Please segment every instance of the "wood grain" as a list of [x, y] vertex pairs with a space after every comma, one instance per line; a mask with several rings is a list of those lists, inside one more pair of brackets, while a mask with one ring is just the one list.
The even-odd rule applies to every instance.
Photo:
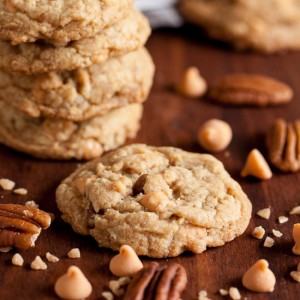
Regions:
[[[291, 216], [288, 223], [279, 224], [275, 221], [279, 215], [288, 215], [288, 211], [293, 207], [300, 204], [300, 175], [275, 173], [272, 180], [263, 182], [252, 179], [241, 179], [239, 174], [248, 152], [254, 148], [259, 148], [265, 155], [264, 137], [266, 130], [277, 116], [292, 120], [299, 116], [300, 110], [298, 99], [300, 92], [299, 80], [300, 54], [294, 53], [281, 56], [267, 56], [248, 53], [235, 53], [219, 44], [208, 43], [195, 28], [186, 27], [179, 30], [163, 30], [154, 32], [148, 44], [157, 66], [155, 83], [149, 100], [145, 106], [145, 115], [142, 122], [142, 128], [137, 138], [133, 142], [141, 142], [156, 145], [169, 145], [179, 147], [189, 151], [202, 152], [196, 141], [197, 130], [204, 121], [211, 118], [219, 118], [231, 123], [235, 137], [229, 148], [230, 158], [223, 153], [216, 155], [225, 165], [230, 174], [239, 181], [253, 203], [254, 211], [270, 206], [272, 211], [271, 220], [264, 220], [253, 215], [250, 225], [244, 235], [220, 248], [210, 249], [201, 255], [185, 254], [177, 258], [160, 261], [164, 264], [173, 261], [181, 263], [186, 267], [189, 279], [188, 287], [182, 298], [188, 300], [197, 299], [197, 293], [202, 289], [206, 289], [211, 299], [221, 299], [217, 292], [221, 288], [238, 287], [243, 297], [250, 299], [299, 299], [299, 285], [291, 280], [289, 272], [295, 269], [300, 259], [291, 253], [293, 243], [291, 231], [294, 223], [300, 222], [300, 216]], [[56, 218], [50, 229], [42, 233], [35, 248], [22, 253], [26, 264], [23, 268], [11, 266], [12, 253], [0, 254], [0, 299], [26, 300], [39, 299], [56, 299], [53, 288], [56, 278], [65, 272], [67, 267], [74, 264], [80, 267], [90, 280], [94, 288], [91, 299], [101, 299], [101, 291], [108, 290], [107, 285], [112, 278], [107, 265], [114, 254], [111, 250], [100, 249], [92, 238], [77, 235], [61, 219], [55, 203], [55, 190], [60, 181], [76, 168], [77, 162], [55, 162], [38, 160], [0, 146], [0, 177], [7, 177], [17, 182], [17, 186], [27, 188], [29, 192], [27, 196], [18, 196], [8, 192], [0, 191], [0, 202], [5, 203], [23, 203], [27, 200], [35, 200], [43, 210], [55, 213]], [[259, 73], [273, 76], [290, 84], [295, 89], [295, 99], [288, 105], [280, 107], [260, 109], [254, 108], [239, 108], [219, 106], [204, 100], [192, 100], [173, 93], [170, 88], [188, 66], [197, 66], [209, 83], [214, 82], [219, 76], [229, 72], [246, 72]], [[271, 294], [256, 294], [246, 291], [241, 285], [241, 275], [259, 258], [267, 259], [277, 278], [276, 290]], [[275, 246], [270, 249], [264, 248], [261, 241], [252, 238], [250, 234], [254, 227], [261, 224], [269, 234], [275, 228], [283, 232], [283, 238], [275, 238]], [[60, 257], [60, 261], [55, 264], [48, 263], [48, 271], [30, 271], [30, 263], [36, 255], [44, 256], [48, 251]], [[68, 259], [66, 254], [73, 247], [81, 248], [82, 259]], [[144, 262], [150, 261], [145, 258]]]

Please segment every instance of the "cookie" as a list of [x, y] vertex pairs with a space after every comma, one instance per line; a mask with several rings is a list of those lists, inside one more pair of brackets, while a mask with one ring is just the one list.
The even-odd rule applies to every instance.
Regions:
[[59, 43], [64, 43], [92, 36], [104, 28], [120, 19], [127, 13], [133, 2], [132, 0], [58, 0], [54, 1], [50, 0], [40, 1], [16, 0], [0, 0], [0, 11], [1, 15], [0, 22], [0, 39], [10, 41], [14, 44], [29, 42], [34, 42], [41, 39]]
[[56, 200], [64, 220], [70, 224], [77, 233], [94, 236], [100, 246], [118, 250], [123, 243], [132, 246], [137, 254], [160, 258], [177, 256], [186, 250], [201, 254], [208, 247], [222, 246], [244, 232], [250, 221], [252, 206], [250, 201], [237, 182], [233, 180], [224, 168], [223, 164], [211, 155], [191, 153], [173, 147], [152, 147], [140, 144], [133, 144], [109, 153], [102, 157], [82, 166], [60, 184], [56, 193]]
[[187, 20], [200, 26], [212, 37], [230, 43], [238, 49], [254, 49], [262, 52], [269, 53], [287, 50], [296, 50], [300, 49], [300, 42], [299, 38], [300, 30], [300, 4], [298, 0], [285, 1], [279, 0], [271, 0], [267, 1], [253, 0], [223, 1], [215, 0], [181, 0], [180, 4], [180, 8], [183, 15]]
[[103, 152], [116, 148], [123, 144], [127, 138], [134, 138], [139, 128], [139, 124], [142, 114], [142, 104], [133, 104], [114, 110], [103, 116], [93, 118], [87, 121], [80, 123], [69, 121], [50, 119], [34, 119], [27, 116], [21, 112], [0, 101], [0, 142], [12, 148], [41, 158], [62, 159], [70, 159], [74, 158], [79, 160], [83, 159], [86, 160], [100, 156]]
[[55, 71], [63, 71], [86, 67], [95, 64], [103, 63], [110, 58], [118, 56], [136, 50], [144, 45], [150, 34], [151, 30], [148, 21], [144, 15], [133, 8], [129, 15], [124, 19], [111, 27], [109, 27], [92, 37], [69, 43], [66, 45], [56, 46], [40, 41], [36, 43], [26, 43], [14, 46], [7, 42], [0, 42], [0, 69], [9, 72], [19, 72], [28, 74]]
[[113, 109], [133, 103], [142, 103], [147, 97], [153, 81], [154, 67], [152, 60], [146, 49], [143, 48], [139, 50], [110, 60], [102, 64], [94, 65], [84, 69], [76, 69], [75, 71], [59, 72], [55, 72], [32, 75], [20, 75], [12, 74], [0, 71], [0, 100], [4, 101], [32, 117], [46, 117], [77, 121], [83, 121], [98, 115], [103, 115]]

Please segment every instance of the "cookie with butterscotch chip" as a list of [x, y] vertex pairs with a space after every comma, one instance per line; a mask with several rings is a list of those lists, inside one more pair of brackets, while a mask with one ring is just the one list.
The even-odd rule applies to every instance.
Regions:
[[209, 247], [221, 246], [242, 234], [248, 226], [250, 220], [252, 207], [251, 203], [239, 184], [231, 178], [224, 168], [223, 164], [211, 155], [191, 153], [173, 147], [153, 147], [141, 144], [133, 144], [114, 151], [81, 167], [61, 183], [56, 192], [56, 200], [64, 220], [69, 223], [75, 232], [94, 237], [101, 247], [105, 247], [117, 250], [124, 244], [131, 246], [137, 254], [160, 258], [177, 256], [187, 250], [197, 253], [201, 253]]
[[78, 40], [83, 38], [92, 36], [106, 27], [116, 22], [128, 13], [129, 9], [134, 2], [130, 0], [55, 0], [34, 1], [22, 0], [0, 0], [0, 10], [1, 14], [0, 23], [0, 40], [6, 40], [14, 44], [29, 42], [34, 42], [38, 40], [46, 40], [55, 43], [67, 43], [73, 40]]

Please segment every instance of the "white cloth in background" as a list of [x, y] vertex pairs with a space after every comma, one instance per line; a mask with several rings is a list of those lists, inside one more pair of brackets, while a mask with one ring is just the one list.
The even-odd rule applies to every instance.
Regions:
[[146, 14], [150, 21], [152, 27], [154, 28], [171, 26], [173, 27], [177, 27], [182, 25], [182, 20], [175, 8], [175, 3], [176, 5], [177, 0], [136, 0], [136, 6]]

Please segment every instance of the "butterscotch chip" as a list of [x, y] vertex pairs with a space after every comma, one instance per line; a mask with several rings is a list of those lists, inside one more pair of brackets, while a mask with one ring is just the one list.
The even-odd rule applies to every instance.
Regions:
[[67, 255], [68, 255], [68, 257], [73, 259], [78, 258], [82, 257], [81, 256], [80, 250], [78, 248], [74, 248], [70, 250]]
[[298, 172], [300, 169], [300, 120], [289, 123], [282, 119], [277, 119], [272, 125], [269, 131], [268, 130], [266, 141], [268, 149], [269, 155], [269, 159], [272, 164], [280, 170], [284, 172]]
[[207, 88], [207, 84], [205, 80], [200, 74], [199, 69], [195, 67], [191, 67], [186, 70], [177, 86], [177, 91], [183, 95], [188, 97], [195, 98], [203, 96], [206, 92]]
[[224, 289], [220, 289], [219, 292], [221, 296], [227, 296], [229, 293], [229, 291]]
[[1, 178], [0, 181], [0, 187], [4, 190], [12, 190], [14, 188], [15, 184], [16, 183], [10, 180], [5, 178]]
[[273, 239], [269, 237], [267, 237], [264, 242], [263, 246], [269, 248], [273, 247], [274, 243], [275, 243], [274, 239]]
[[264, 107], [264, 106], [285, 104], [291, 101], [293, 96], [293, 90], [286, 84], [270, 77], [254, 74], [247, 74], [239, 73], [237, 74], [231, 74], [223, 76], [211, 89], [209, 95], [212, 100], [221, 103], [235, 105], [247, 105]]
[[249, 154], [247, 157], [245, 165], [241, 172], [241, 176], [243, 177], [250, 176], [248, 175], [253, 176], [259, 179], [264, 180], [270, 179], [272, 176], [272, 172], [267, 162], [259, 150], [255, 149], [253, 149]]
[[241, 296], [239, 290], [235, 287], [230, 287], [229, 291], [229, 295], [231, 299], [236, 300], [240, 300], [241, 298]]
[[298, 271], [293, 271], [289, 273], [291, 274], [290, 275], [295, 281], [300, 283], [300, 272]]
[[281, 232], [277, 230], [273, 229], [272, 232], [275, 237], [279, 237], [278, 238], [283, 236], [282, 232]]
[[36, 256], [34, 260], [31, 263], [31, 269], [36, 270], [46, 270], [47, 268], [47, 267], [46, 263], [42, 260], [40, 256]]
[[257, 227], [253, 230], [252, 235], [253, 236], [258, 239], [262, 239], [265, 233], [265, 229], [261, 226]]
[[278, 221], [280, 224], [288, 222], [289, 218], [285, 216], [279, 216], [278, 219]]
[[114, 300], [114, 295], [110, 292], [102, 292], [101, 296], [107, 300]]
[[22, 256], [18, 253], [16, 253], [12, 258], [12, 264], [18, 266], [23, 266], [24, 262], [24, 260]]
[[18, 188], [17, 190], [16, 188], [13, 192], [14, 194], [23, 195], [27, 195], [28, 192], [27, 189], [23, 188]]
[[262, 218], [267, 219], [269, 219], [271, 214], [271, 209], [269, 208], [264, 208], [266, 209], [262, 209], [258, 211], [257, 212], [256, 214]]
[[300, 206], [297, 206], [293, 208], [289, 213], [289, 214], [294, 215], [300, 215]]
[[49, 262], [55, 263], [59, 261], [59, 258], [53, 255], [49, 252], [46, 253], [46, 258], [48, 261]]

